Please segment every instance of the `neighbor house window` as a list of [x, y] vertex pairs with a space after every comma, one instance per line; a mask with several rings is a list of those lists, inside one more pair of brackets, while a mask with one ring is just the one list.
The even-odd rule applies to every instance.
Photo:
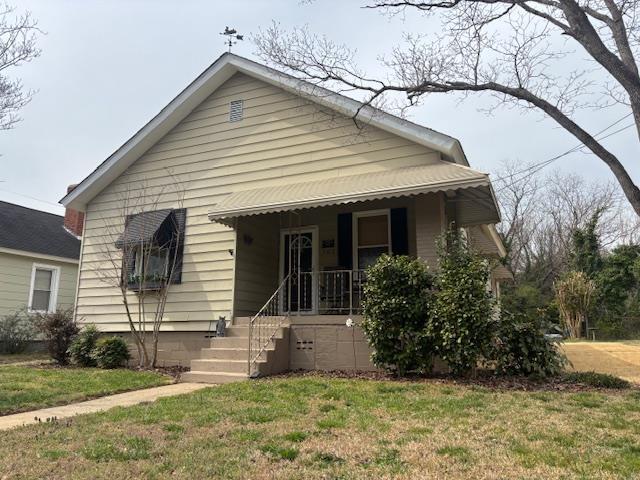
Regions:
[[379, 210], [381, 211], [363, 212], [354, 212], [354, 251], [355, 263], [358, 269], [362, 270], [375, 263], [379, 256], [386, 253], [391, 253], [391, 244], [389, 220], [389, 210]]
[[29, 310], [33, 312], [42, 312], [53, 313], [56, 309], [58, 284], [60, 271], [59, 267], [47, 265], [34, 264], [32, 268], [31, 281], [28, 306]]

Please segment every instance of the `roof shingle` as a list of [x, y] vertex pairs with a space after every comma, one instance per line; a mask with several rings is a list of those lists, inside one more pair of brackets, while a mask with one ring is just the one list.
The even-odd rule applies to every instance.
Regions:
[[80, 240], [66, 230], [63, 224], [65, 217], [5, 202], [0, 201], [0, 247], [67, 258], [78, 259], [80, 251]]

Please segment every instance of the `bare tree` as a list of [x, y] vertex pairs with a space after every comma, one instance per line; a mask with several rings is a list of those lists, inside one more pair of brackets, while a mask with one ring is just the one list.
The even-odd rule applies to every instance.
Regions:
[[[575, 113], [578, 108], [620, 104], [629, 109], [635, 127], [640, 137], [640, 77], [635, 59], [640, 39], [640, 0], [442, 0], [412, 1], [379, 0], [366, 3], [365, 8], [378, 9], [388, 14], [417, 14], [440, 21], [439, 28], [430, 28], [438, 33], [428, 35], [406, 35], [406, 46], [394, 48], [391, 58], [381, 59], [387, 73], [376, 78], [361, 70], [354, 60], [354, 52], [345, 46], [309, 33], [306, 28], [283, 32], [275, 25], [254, 37], [259, 54], [265, 59], [309, 81], [339, 85], [341, 89], [364, 92], [363, 108], [386, 97], [400, 94], [408, 106], [417, 104], [426, 94], [460, 92], [464, 95], [483, 93], [491, 95], [496, 101], [495, 105], [511, 105], [543, 112], [576, 138], [609, 167], [636, 213], [640, 216], [640, 190], [619, 158], [575, 119]], [[611, 102], [594, 104], [588, 100], [599, 92]], [[566, 71], [570, 55], [578, 62], [578, 69]]]
[[571, 248], [572, 234], [576, 229], [585, 227], [595, 213], [599, 213], [597, 232], [603, 249], [607, 250], [621, 243], [636, 243], [640, 232], [640, 219], [631, 210], [624, 196], [613, 182], [588, 182], [578, 175], [562, 173], [558, 171], [545, 175], [529, 176], [525, 181], [517, 174], [523, 171], [522, 167], [513, 162], [507, 162], [498, 174], [494, 184], [503, 214], [503, 221], [498, 227], [508, 251], [508, 266], [514, 274], [530, 272], [534, 268], [541, 282], [548, 284], [567, 268]]
[[5, 3], [0, 5], [0, 130], [10, 129], [19, 120], [18, 111], [28, 103], [34, 92], [25, 90], [20, 80], [9, 76], [12, 69], [32, 60], [40, 54], [40, 50], [36, 46], [36, 37], [39, 32], [36, 22], [29, 12], [17, 14], [14, 8]]
[[[181, 275], [182, 250], [184, 245], [184, 188], [174, 176], [173, 192], [161, 187], [156, 189], [143, 185], [138, 185], [135, 190], [127, 188], [118, 196], [119, 212], [117, 216], [104, 218], [104, 233], [97, 248], [98, 261], [92, 269], [101, 282], [118, 289], [133, 341], [137, 349], [139, 366], [143, 368], [154, 368], [157, 362], [158, 342], [170, 288]], [[159, 208], [161, 203], [171, 202], [172, 208]]]

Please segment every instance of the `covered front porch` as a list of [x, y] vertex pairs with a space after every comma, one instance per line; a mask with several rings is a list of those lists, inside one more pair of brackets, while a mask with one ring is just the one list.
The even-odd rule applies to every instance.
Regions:
[[231, 194], [210, 210], [209, 219], [231, 226], [236, 232], [235, 248], [231, 252], [234, 258], [233, 316], [253, 317], [268, 307], [269, 314], [291, 317], [292, 323], [305, 316], [340, 316], [361, 314], [362, 309], [363, 286], [366, 281], [365, 270], [383, 254], [408, 255], [422, 259], [433, 268], [437, 264], [437, 240], [450, 223], [463, 228], [499, 222], [499, 215], [487, 176], [462, 166], [451, 164], [440, 164], [383, 171], [249, 190]]

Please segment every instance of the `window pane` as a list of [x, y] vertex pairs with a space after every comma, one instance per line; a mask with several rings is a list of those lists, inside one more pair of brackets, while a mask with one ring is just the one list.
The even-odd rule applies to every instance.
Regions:
[[156, 274], [163, 275], [165, 274], [166, 254], [166, 250], [159, 251], [155, 250], [150, 253], [148, 260], [148, 265], [147, 274], [152, 275]]
[[31, 309], [39, 311], [49, 311], [50, 292], [48, 291], [34, 290], [33, 292]]
[[53, 271], [49, 270], [41, 269], [36, 269], [34, 283], [34, 290], [43, 290], [47, 291], [51, 290], [51, 283]]
[[388, 245], [388, 219], [387, 215], [378, 215], [374, 216], [358, 217], [358, 246], [384, 245]]
[[379, 256], [385, 253], [388, 253], [388, 247], [387, 246], [383, 247], [378, 247], [358, 248], [358, 269], [365, 269], [369, 266], [374, 264]]

